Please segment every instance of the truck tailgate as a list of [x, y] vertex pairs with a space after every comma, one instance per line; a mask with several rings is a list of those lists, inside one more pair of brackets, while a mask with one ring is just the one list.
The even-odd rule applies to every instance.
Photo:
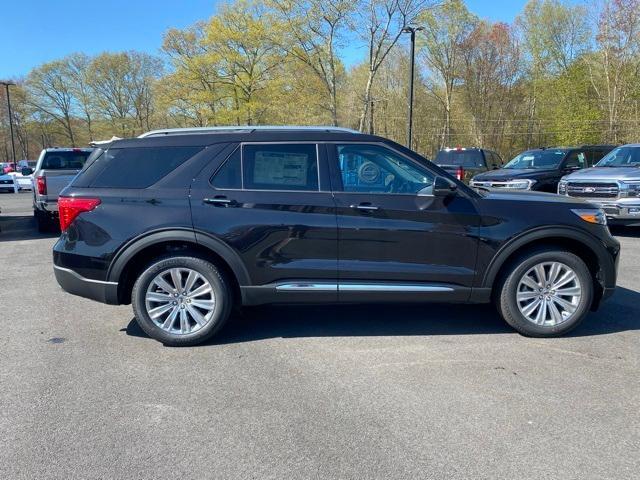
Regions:
[[46, 177], [47, 191], [47, 195], [41, 199], [47, 202], [56, 202], [60, 192], [70, 183], [80, 170], [42, 170], [39, 176]]

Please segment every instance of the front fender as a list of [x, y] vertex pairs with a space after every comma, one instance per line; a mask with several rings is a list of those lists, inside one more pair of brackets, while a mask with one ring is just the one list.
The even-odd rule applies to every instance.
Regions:
[[530, 244], [544, 240], [552, 241], [556, 240], [577, 242], [591, 251], [596, 256], [603, 277], [601, 281], [603, 288], [610, 288], [615, 287], [616, 277], [617, 261], [619, 250], [619, 244], [611, 236], [611, 243], [607, 245], [600, 239], [588, 233], [569, 226], [558, 226], [554, 227], [539, 227], [522, 233], [506, 242], [495, 254], [486, 270], [481, 283], [482, 287], [490, 288], [492, 287], [501, 268], [513, 253]]

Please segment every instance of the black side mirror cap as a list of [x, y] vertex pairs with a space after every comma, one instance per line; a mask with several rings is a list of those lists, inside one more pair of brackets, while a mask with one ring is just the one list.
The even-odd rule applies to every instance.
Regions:
[[24, 167], [26, 168], [22, 168], [21, 173], [24, 176], [28, 176], [32, 174], [34, 170], [29, 167]]
[[445, 178], [440, 176], [436, 176], [434, 180], [433, 187], [433, 195], [441, 197], [447, 197], [455, 195], [457, 189], [457, 185]]

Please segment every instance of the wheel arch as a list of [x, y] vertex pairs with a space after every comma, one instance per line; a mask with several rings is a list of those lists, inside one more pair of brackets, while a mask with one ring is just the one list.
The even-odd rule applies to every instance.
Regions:
[[557, 227], [559, 228], [545, 228], [527, 232], [513, 239], [505, 245], [494, 255], [482, 281], [482, 286], [490, 288], [495, 292], [496, 286], [512, 264], [520, 255], [537, 248], [552, 247], [559, 247], [574, 253], [584, 261], [592, 275], [594, 290], [594, 301], [591, 308], [597, 308], [603, 292], [603, 287], [601, 280], [602, 261], [600, 259], [602, 247], [598, 245], [597, 240], [585, 233], [569, 228]]
[[107, 276], [108, 280], [118, 283], [118, 303], [127, 304], [131, 302], [131, 292], [135, 279], [142, 269], [153, 259], [166, 254], [183, 252], [196, 255], [212, 262], [230, 279], [236, 298], [240, 299], [240, 286], [249, 285], [250, 281], [247, 271], [239, 257], [231, 248], [221, 240], [205, 234], [196, 233], [192, 230], [170, 230], [156, 231], [137, 238], [131, 241], [120, 250], [111, 263]]

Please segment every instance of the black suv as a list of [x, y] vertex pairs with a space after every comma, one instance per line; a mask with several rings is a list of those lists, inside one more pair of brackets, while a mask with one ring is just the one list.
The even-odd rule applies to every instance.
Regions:
[[529, 190], [556, 193], [558, 183], [563, 176], [580, 169], [590, 167], [597, 162], [616, 146], [610, 145], [587, 145], [582, 147], [568, 148], [544, 148], [528, 150], [516, 156], [501, 169], [476, 175], [469, 183], [474, 187], [493, 189], [502, 189]]
[[154, 132], [141, 138], [115, 141], [95, 152], [58, 201], [62, 234], [54, 248], [55, 278], [66, 291], [110, 304], [132, 304], [138, 324], [152, 337], [168, 345], [192, 345], [210, 338], [223, 326], [234, 306], [272, 303], [375, 302], [447, 302], [480, 303], [494, 301], [505, 320], [521, 333], [533, 336], [555, 336], [571, 330], [615, 288], [619, 244], [609, 233], [602, 212], [586, 202], [568, 197], [526, 192], [476, 192], [417, 154], [387, 139], [333, 128], [249, 128]]
[[502, 167], [503, 163], [502, 159], [497, 153], [487, 149], [479, 148], [455, 147], [457, 148], [445, 148], [439, 151], [434, 161], [439, 166], [449, 173], [465, 183], [469, 183], [469, 180], [479, 173], [498, 169]]

